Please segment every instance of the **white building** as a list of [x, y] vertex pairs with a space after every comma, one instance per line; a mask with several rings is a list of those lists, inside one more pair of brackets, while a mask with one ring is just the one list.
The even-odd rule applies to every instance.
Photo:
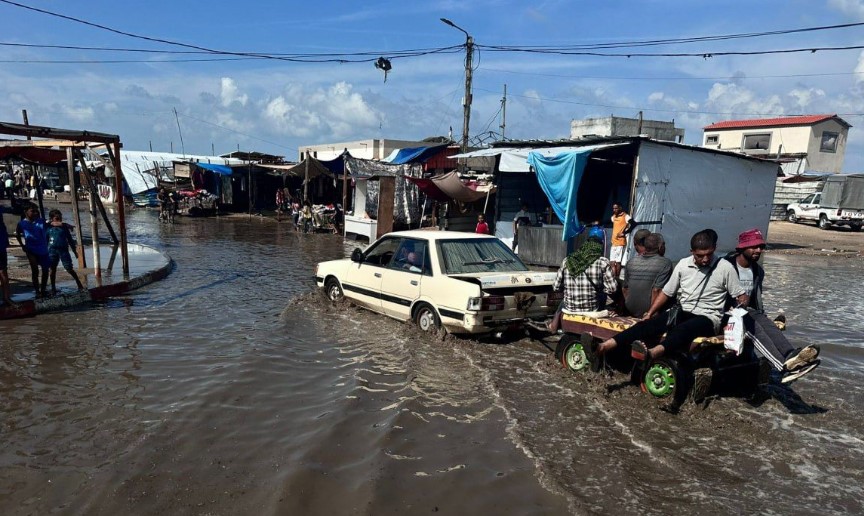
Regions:
[[592, 118], [571, 121], [570, 138], [575, 139], [596, 136], [606, 137], [611, 136], [633, 136], [646, 135], [653, 139], [667, 141], [683, 142], [684, 134], [684, 129], [676, 128], [674, 120], [669, 122], [664, 121], [608, 116], [610, 117]]
[[842, 171], [848, 132], [851, 125], [836, 115], [825, 114], [781, 117], [777, 118], [723, 121], [706, 126], [703, 130], [703, 147], [737, 152], [769, 158], [795, 158], [803, 161], [800, 169], [829, 173], [838, 173]]
[[303, 145], [299, 147], [299, 162], [303, 162], [307, 154], [319, 160], [328, 161], [337, 158], [346, 150], [355, 158], [380, 160], [389, 156], [394, 150], [406, 148], [430, 146], [434, 144], [428, 142], [385, 139], [367, 139], [358, 141], [309, 145]]

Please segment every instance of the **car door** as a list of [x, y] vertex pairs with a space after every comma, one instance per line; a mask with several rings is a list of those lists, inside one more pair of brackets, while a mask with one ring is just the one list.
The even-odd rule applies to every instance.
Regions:
[[810, 219], [814, 218], [814, 208], [813, 201], [816, 194], [811, 194], [806, 197], [799, 202], [799, 212], [798, 217], [801, 219]]
[[385, 237], [374, 244], [363, 253], [361, 262], [352, 263], [346, 276], [342, 281], [342, 287], [348, 297], [352, 298], [366, 307], [379, 312], [383, 311], [381, 301], [381, 285], [384, 274], [394, 257], [401, 244], [401, 238], [393, 237]]
[[431, 276], [431, 264], [428, 251], [428, 244], [427, 240], [405, 238], [396, 255], [397, 259], [392, 260], [384, 274], [381, 286], [382, 295], [381, 300], [384, 313], [401, 320], [407, 320], [411, 318], [410, 310], [413, 303], [420, 297], [421, 289], [421, 284], [424, 278]]

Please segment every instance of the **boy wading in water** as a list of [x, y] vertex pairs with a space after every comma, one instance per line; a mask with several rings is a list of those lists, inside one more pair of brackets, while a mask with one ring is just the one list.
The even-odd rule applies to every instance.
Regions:
[[46, 231], [48, 244], [48, 255], [50, 259], [50, 275], [52, 295], [56, 295], [56, 275], [58, 263], [62, 262], [64, 268], [67, 272], [75, 281], [79, 290], [84, 290], [84, 287], [75, 271], [74, 271], [70, 254], [70, 249], [77, 259], [76, 243], [70, 232], [70, 226], [62, 221], [62, 213], [56, 209], [49, 212], [50, 223]]
[[[31, 276], [36, 299], [45, 298], [50, 262], [45, 231], [45, 220], [40, 217], [38, 209], [35, 205], [31, 204], [25, 209], [25, 218], [20, 221], [16, 229], [16, 238], [27, 256], [31, 269]], [[39, 281], [39, 271], [41, 267], [41, 285]]]

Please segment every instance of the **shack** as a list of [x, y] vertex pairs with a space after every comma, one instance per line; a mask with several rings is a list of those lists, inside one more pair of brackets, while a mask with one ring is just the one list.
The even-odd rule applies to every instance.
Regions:
[[[693, 233], [706, 228], [714, 228], [719, 234], [718, 250], [726, 251], [734, 250], [738, 233], [745, 229], [756, 227], [767, 234], [778, 167], [776, 163], [744, 155], [641, 137], [608, 137], [542, 144], [531, 148], [532, 142], [508, 148], [484, 149], [485, 155], [499, 154], [499, 171], [527, 168], [535, 172], [535, 179], [560, 224], [540, 223], [520, 231], [519, 254], [527, 263], [550, 266], [559, 266], [567, 251], [567, 242], [572, 242], [582, 224], [600, 221], [609, 231], [612, 202], [621, 202], [636, 222], [636, 227], [662, 233], [666, 239], [667, 257], [678, 260], [689, 252], [689, 240]], [[499, 199], [505, 196], [506, 181], [498, 181]], [[499, 224], [499, 231], [506, 230], [509, 224]]]

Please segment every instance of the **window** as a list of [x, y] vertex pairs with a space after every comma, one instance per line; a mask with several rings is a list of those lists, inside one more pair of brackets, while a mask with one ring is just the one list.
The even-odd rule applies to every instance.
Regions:
[[705, 145], [715, 145], [719, 143], [719, 135], [714, 134], [716, 135], [706, 135], [705, 140]]
[[826, 131], [822, 133], [820, 148], [820, 152], [836, 153], [837, 147], [839, 137], [839, 133]]
[[767, 152], [770, 146], [771, 134], [769, 133], [761, 133], [759, 134], [754, 134], [744, 135], [743, 140], [742, 149], [745, 151], [762, 151]]
[[387, 266], [390, 262], [401, 242], [401, 239], [395, 238], [388, 238], [381, 241], [365, 252], [363, 256], [363, 263], [376, 266]]
[[396, 254], [396, 258], [390, 262], [389, 268], [427, 275], [431, 275], [431, 263], [428, 257], [428, 246], [426, 241], [410, 239], [404, 239], [402, 245]]
[[799, 202], [799, 204], [808, 204], [812, 202], [814, 197], [815, 197], [815, 194], [810, 194]]
[[484, 272], [523, 272], [529, 270], [514, 253], [498, 239], [478, 239], [438, 240], [442, 268], [445, 274], [479, 273]]

